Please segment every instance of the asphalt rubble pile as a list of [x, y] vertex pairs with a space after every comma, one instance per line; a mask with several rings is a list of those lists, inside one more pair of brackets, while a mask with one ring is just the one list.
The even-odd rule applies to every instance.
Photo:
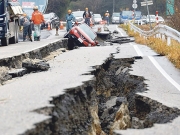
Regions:
[[51, 108], [42, 108], [34, 111], [35, 112], [51, 116], [52, 118], [40, 123], [36, 124], [34, 129], [29, 130], [22, 135], [32, 135], [36, 134], [51, 135], [114, 135], [113, 130], [124, 130], [128, 128], [142, 129], [152, 127], [154, 123], [159, 123], [163, 124], [169, 122], [174, 119], [180, 114], [180, 110], [176, 108], [170, 108], [159, 103], [147, 97], [145, 97], [135, 94], [138, 92], [143, 92], [147, 91], [146, 85], [143, 77], [132, 75], [128, 72], [131, 70], [131, 65], [135, 62], [135, 58], [118, 59], [110, 58], [100, 66], [94, 66], [95, 70], [91, 73], [95, 76], [93, 80], [86, 82], [81, 86], [74, 88], [67, 89], [65, 94], [55, 97], [49, 102], [55, 106]]

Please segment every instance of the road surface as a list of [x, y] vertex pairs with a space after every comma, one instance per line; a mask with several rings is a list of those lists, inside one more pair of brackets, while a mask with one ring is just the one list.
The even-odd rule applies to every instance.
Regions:
[[[118, 59], [121, 58], [143, 57], [140, 59], [136, 59], [136, 62], [132, 66], [131, 74], [139, 76], [143, 76], [148, 87], [148, 91], [145, 93], [137, 93], [139, 94], [148, 97], [161, 103], [169, 107], [176, 107], [180, 109], [180, 71], [173, 66], [167, 59], [166, 57], [162, 56], [161, 57], [148, 47], [143, 45], [139, 45], [133, 42], [119, 45], [121, 44], [114, 44], [110, 46], [88, 47], [84, 47], [61, 54], [54, 59], [49, 61], [50, 67], [51, 67], [49, 71], [29, 74], [9, 81], [4, 85], [0, 87], [0, 134], [5, 135], [12, 135], [21, 134], [30, 129], [34, 128], [34, 124], [41, 122], [49, 118], [49, 117], [42, 114], [38, 114], [32, 111], [34, 110], [52, 105], [48, 102], [54, 97], [63, 94], [65, 89], [82, 85], [83, 82], [92, 79], [93, 75], [81, 75], [88, 73], [93, 70], [92, 66], [101, 65], [112, 53], [116, 53], [118, 48], [121, 52], [113, 56]], [[134, 135], [147, 134], [145, 135], [160, 134], [167, 135], [171, 134], [176, 135], [180, 134], [180, 116], [170, 123], [164, 124], [158, 124], [151, 128], [139, 130], [133, 129], [118, 131], [115, 133], [126, 135], [130, 135], [133, 133]], [[58, 38], [54, 36], [55, 32], [51, 30], [51, 36], [39, 42], [27, 43], [20, 43], [16, 45], [11, 45], [6, 48], [4, 47], [0, 49], [0, 58], [7, 57], [11, 55], [15, 55], [20, 53], [23, 51], [27, 51], [36, 48], [36, 43], [43, 45], [63, 37], [65, 30], [59, 31], [60, 35]], [[118, 30], [119, 32], [119, 36], [127, 36], [125, 32], [116, 25], [107, 26], [111, 31]], [[19, 48], [26, 45], [30, 48], [25, 47], [22, 50], [13, 48]], [[93, 28], [96, 32], [98, 26]]]

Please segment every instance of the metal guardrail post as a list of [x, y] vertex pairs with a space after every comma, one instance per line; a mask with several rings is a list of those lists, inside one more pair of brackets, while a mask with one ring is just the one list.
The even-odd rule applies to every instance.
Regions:
[[171, 43], [171, 38], [169, 37], [167, 37], [167, 45], [169, 46]]
[[164, 25], [158, 25], [152, 30], [148, 31], [144, 31], [134, 25], [130, 22], [129, 21], [130, 27], [130, 29], [132, 29], [137, 32], [141, 34], [143, 36], [150, 37], [148, 36], [153, 36], [154, 38], [158, 37], [156, 38], [161, 38], [163, 40], [167, 39], [167, 44], [170, 45], [171, 43], [171, 38], [179, 42], [180, 44], [180, 32], [179, 32], [176, 30], [168, 26]]

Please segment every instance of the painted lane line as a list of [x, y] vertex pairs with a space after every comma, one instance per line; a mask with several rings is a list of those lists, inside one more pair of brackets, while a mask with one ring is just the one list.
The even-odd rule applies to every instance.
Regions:
[[[142, 57], [143, 56], [144, 56], [140, 49], [139, 49], [137, 45], [133, 45], [134, 48], [138, 55]], [[131, 42], [130, 44], [132, 45]]]
[[[148, 56], [148, 57], [153, 64], [165, 78], [175, 87], [180, 91], [180, 85], [169, 76], [165, 71], [158, 63], [152, 56]], [[134, 48], [139, 56], [143, 56], [143, 54], [140, 49], [139, 49], [137, 45], [133, 45]]]
[[122, 35], [120, 36], [125, 36], [123, 34], [119, 29], [117, 25], [116, 26], [116, 30]]
[[154, 65], [161, 73], [166, 79], [180, 91], [180, 85], [169, 76], [165, 71], [158, 63], [152, 56], [148, 56], [148, 57]]

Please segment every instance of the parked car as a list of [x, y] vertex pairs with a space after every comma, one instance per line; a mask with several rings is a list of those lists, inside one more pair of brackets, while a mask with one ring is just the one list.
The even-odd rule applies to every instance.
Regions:
[[143, 24], [147, 24], [147, 16], [145, 15], [144, 14], [141, 18]]
[[73, 22], [74, 25], [75, 22], [74, 21], [76, 21], [78, 24], [84, 23], [85, 19], [84, 21], [83, 15], [84, 11], [75, 11], [71, 13], [73, 14], [72, 15], [76, 18], [75, 19]]
[[[149, 23], [151, 22], [152, 23], [156, 22], [156, 16], [154, 15], [147, 15], [146, 22]], [[150, 16], [150, 21], [149, 19]]]
[[141, 11], [135, 11], [135, 23], [139, 23], [140, 22], [142, 18]]
[[120, 24], [127, 22], [128, 22], [128, 21], [133, 19], [133, 11], [122, 11], [120, 14]]
[[165, 23], [165, 21], [162, 16], [158, 16], [158, 22], [161, 23]]
[[93, 14], [92, 18], [93, 18], [95, 24], [99, 24], [102, 20], [102, 16], [99, 14]]
[[97, 35], [96, 34], [87, 24], [83, 23], [81, 24], [80, 24], [76, 26], [72, 27], [72, 29], [64, 35], [64, 38], [68, 38], [68, 49], [70, 49], [70, 50], [74, 48], [76, 46], [95, 46], [99, 43], [96, 40]]
[[112, 19], [112, 24], [119, 23], [120, 23], [120, 13], [119, 12], [115, 12], [112, 14], [111, 21]]
[[44, 14], [43, 14], [45, 22], [44, 26], [42, 25], [43, 28], [48, 28], [48, 22], [50, 25], [50, 29], [55, 28], [56, 25], [57, 24], [55, 23], [60, 21], [59, 18], [55, 13], [51, 12], [52, 13]]
[[[84, 11], [76, 11], [72, 12], [72, 15], [74, 15], [75, 19], [75, 20], [72, 20], [73, 26], [74, 26], [75, 21], [79, 24], [81, 24], [85, 22], [85, 18], [84, 20], [83, 15]], [[94, 24], [93, 13], [94, 12], [90, 11], [92, 18], [91, 16], [90, 22], [93, 26]]]

